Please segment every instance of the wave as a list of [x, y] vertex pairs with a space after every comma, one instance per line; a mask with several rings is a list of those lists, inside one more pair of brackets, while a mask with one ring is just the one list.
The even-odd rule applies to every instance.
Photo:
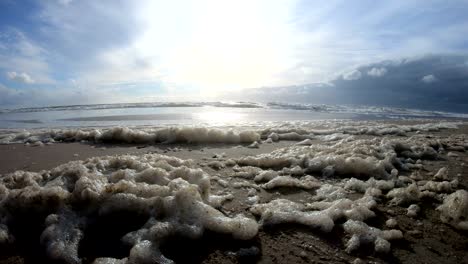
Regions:
[[318, 112], [335, 113], [340, 114], [344, 113], [353, 114], [385, 116], [404, 117], [438, 117], [461, 118], [468, 118], [468, 114], [464, 113], [458, 113], [439, 111], [426, 110], [403, 108], [397, 107], [375, 106], [353, 105], [337, 105], [315, 104], [299, 104], [293, 103], [271, 102], [266, 104], [268, 108], [278, 109], [304, 110]]
[[139, 108], [148, 108], [171, 107], [204, 107], [208, 106], [215, 107], [248, 108], [262, 108], [261, 104], [246, 102], [153, 102], [149, 103], [125, 103], [103, 104], [75, 105], [52, 106], [40, 107], [19, 108], [15, 109], [6, 109], [0, 110], [0, 113], [19, 113], [36, 112], [59, 111], [93, 110], [114, 109]]
[[427, 121], [423, 123], [409, 125], [386, 123], [370, 121], [329, 120], [327, 121], [269, 122], [259, 123], [254, 126], [223, 127], [133, 127], [87, 128], [55, 129], [0, 129], [0, 144], [22, 143], [27, 144], [39, 144], [58, 142], [77, 142], [86, 141], [94, 143], [154, 144], [165, 143], [180, 143], [187, 144], [210, 143], [243, 144], [256, 142], [260, 143], [264, 140], [269, 142], [282, 140], [295, 141], [303, 141], [309, 139], [318, 139], [326, 141], [334, 141], [357, 135], [370, 135], [375, 136], [394, 135], [405, 136], [409, 133], [414, 132], [438, 131], [442, 129], [456, 129], [462, 122], [447, 122]]
[[57, 106], [35, 107], [11, 109], [0, 109], [0, 113], [23, 113], [36, 112], [59, 111], [97, 110], [114, 109], [145, 108], [171, 108], [192, 107], [196, 108], [207, 107], [232, 108], [253, 108], [289, 110], [307, 111], [323, 113], [344, 114], [355, 114], [394, 117], [431, 117], [464, 118], [468, 118], [468, 113], [458, 113], [439, 111], [413, 109], [396, 107], [376, 106], [352, 105], [338, 105], [316, 104], [304, 104], [296, 103], [274, 102], [263, 103], [251, 102], [222, 102], [161, 102], [139, 103], [92, 104], [86, 105], [71, 105]]

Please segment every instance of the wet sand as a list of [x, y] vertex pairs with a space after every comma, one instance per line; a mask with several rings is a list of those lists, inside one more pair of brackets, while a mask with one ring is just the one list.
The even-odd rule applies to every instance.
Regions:
[[83, 160], [88, 158], [112, 155], [122, 155], [126, 154], [135, 155], [141, 155], [151, 153], [157, 153], [177, 157], [183, 159], [193, 159], [197, 161], [211, 158], [215, 155], [224, 153], [229, 157], [234, 158], [268, 153], [276, 149], [288, 146], [296, 142], [283, 141], [271, 144], [262, 144], [260, 148], [247, 148], [248, 144], [241, 145], [229, 144], [206, 144], [198, 145], [176, 144], [161, 144], [157, 145], [135, 144], [120, 144], [122, 145], [108, 144], [68, 143], [57, 143], [49, 145], [39, 146], [31, 146], [20, 144], [0, 145], [0, 174], [4, 174], [13, 172], [17, 170], [38, 171], [51, 169], [57, 166], [73, 160]]

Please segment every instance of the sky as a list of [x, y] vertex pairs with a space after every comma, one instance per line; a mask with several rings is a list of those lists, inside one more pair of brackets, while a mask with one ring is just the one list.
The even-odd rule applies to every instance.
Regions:
[[433, 0], [371, 1], [350, 1], [342, 0], [318, 1], [284, 0], [232, 1], [212, 0], [174, 1], [74, 0], [0, 0], [0, 108], [55, 105], [126, 102], [171, 101], [252, 100], [282, 100], [314, 103], [377, 104], [402, 106], [454, 108], [463, 110], [467, 101], [468, 67], [468, 0], [438, 1]]

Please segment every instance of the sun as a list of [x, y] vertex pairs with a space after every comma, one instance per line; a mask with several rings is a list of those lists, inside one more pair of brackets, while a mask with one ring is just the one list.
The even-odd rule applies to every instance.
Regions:
[[[291, 47], [287, 40], [292, 33], [290, 29], [287, 20], [288, 13], [284, 6], [257, 1], [213, 1], [207, 0], [164, 3], [159, 2], [153, 6], [149, 6], [142, 10], [142, 17], [146, 17], [145, 32], [135, 45], [146, 53], [155, 53], [153, 57], [157, 58], [165, 82], [180, 85], [186, 85], [199, 88], [203, 92], [209, 94], [228, 91], [232, 89], [256, 87], [272, 84], [280, 73], [293, 63], [288, 60]], [[160, 12], [165, 9], [167, 13]]]

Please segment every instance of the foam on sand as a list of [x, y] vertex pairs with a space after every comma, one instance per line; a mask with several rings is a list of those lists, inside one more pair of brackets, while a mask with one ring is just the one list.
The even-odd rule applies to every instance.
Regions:
[[373, 197], [369, 196], [365, 196], [355, 201], [347, 199], [340, 199], [329, 202], [318, 202], [307, 205], [297, 203], [284, 199], [277, 199], [268, 203], [255, 205], [251, 208], [251, 212], [261, 217], [260, 223], [263, 225], [273, 225], [285, 223], [295, 223], [305, 225], [314, 228], [319, 229], [324, 232], [330, 232], [335, 225], [335, 221], [342, 219], [350, 219], [362, 221], [376, 215], [371, 209], [375, 207], [376, 203]]
[[192, 169], [192, 162], [166, 156], [153, 154], [154, 155], [132, 156], [127, 155], [97, 158], [67, 163], [51, 170], [38, 173], [19, 171], [6, 175], [0, 179], [0, 200], [1, 206], [0, 243], [15, 241], [15, 233], [10, 232], [9, 225], [15, 225], [25, 211], [32, 215], [30, 221], [45, 221], [41, 216], [46, 216], [45, 226], [40, 239], [50, 258], [68, 263], [82, 263], [78, 253], [78, 246], [87, 233], [87, 226], [93, 219], [107, 216], [117, 212], [125, 212], [146, 217], [147, 221], [141, 228], [130, 232], [121, 239], [132, 248], [128, 257], [128, 263], [149, 263], [158, 262], [171, 263], [160, 251], [160, 246], [168, 238], [175, 236], [198, 238], [203, 236], [204, 230], [230, 235], [233, 239], [249, 240], [257, 234], [258, 226], [255, 220], [239, 215], [229, 218], [216, 209], [224, 201], [232, 196], [215, 196], [210, 193], [210, 177], [199, 169]]
[[334, 143], [319, 143], [309, 146], [292, 146], [274, 151], [270, 153], [256, 156], [252, 156], [241, 158], [236, 160], [238, 165], [259, 167], [265, 169], [273, 169], [298, 166], [303, 169], [308, 173], [317, 173], [327, 177], [340, 176], [350, 176], [367, 179], [373, 177], [383, 179], [391, 179], [398, 176], [399, 170], [408, 171], [413, 168], [421, 168], [422, 164], [414, 164], [414, 159], [435, 159], [439, 157], [439, 153], [422, 138], [416, 138], [412, 138], [399, 140], [383, 138], [363, 139], [353, 139], [347, 138]]
[[345, 232], [353, 236], [351, 238], [347, 243], [346, 251], [351, 253], [357, 250], [362, 246], [366, 244], [373, 244], [375, 252], [385, 254], [390, 252], [391, 246], [389, 240], [402, 239], [403, 235], [401, 231], [393, 229], [391, 230], [381, 230], [377, 228], [368, 226], [367, 224], [361, 221], [349, 220], [343, 224]]
[[[90, 236], [90, 229], [94, 222], [120, 214], [142, 220], [119, 235], [118, 242], [129, 247], [122, 259], [98, 258], [94, 263], [173, 263], [165, 254], [164, 247], [172, 238], [185, 237], [191, 239], [200, 239], [207, 232], [221, 234], [228, 239], [250, 240], [256, 237], [259, 228], [283, 224], [298, 224], [330, 234], [338, 225], [338, 231], [344, 230], [344, 246], [349, 254], [364, 253], [361, 249], [370, 247], [377, 255], [390, 253], [392, 240], [402, 239], [403, 235], [398, 226], [404, 229], [408, 217], [426, 217], [429, 204], [439, 205], [440, 220], [456, 229], [467, 230], [468, 192], [456, 189], [465, 184], [449, 162], [446, 167], [433, 171], [433, 160], [440, 162], [447, 157], [447, 150], [458, 151], [464, 159], [467, 141], [465, 136], [439, 137], [423, 133], [407, 134], [412, 132], [437, 130], [451, 125], [430, 124], [406, 126], [384, 124], [373, 127], [374, 123], [358, 122], [354, 125], [340, 127], [333, 122], [325, 124], [321, 130], [293, 123], [268, 129], [238, 131], [208, 128], [200, 129], [144, 129], [114, 128], [99, 130], [71, 130], [39, 135], [28, 132], [18, 137], [23, 142], [51, 142], [83, 139], [95, 142], [176, 142], [187, 143], [206, 142], [259, 143], [268, 138], [273, 142], [280, 140], [306, 140], [265, 154], [228, 159], [216, 154], [213, 160], [205, 160], [200, 163], [156, 154], [137, 156], [127, 155], [95, 158], [67, 163], [51, 170], [38, 173], [19, 171], [6, 175], [0, 179], [0, 244], [17, 243], [22, 239], [18, 234], [26, 214], [31, 223], [41, 229], [40, 242], [51, 259], [69, 263], [81, 263], [87, 255], [81, 246]], [[397, 207], [408, 216], [400, 217], [388, 210], [388, 206]], [[276, 188], [289, 188], [286, 193], [275, 192]], [[370, 221], [376, 214], [380, 215], [378, 221]], [[388, 212], [389, 218], [379, 219]], [[199, 165], [207, 171], [196, 169]]]
[[317, 188], [321, 186], [320, 182], [317, 179], [313, 177], [308, 175], [301, 178], [300, 179], [289, 176], [279, 176], [272, 179], [266, 183], [260, 186], [263, 188], [266, 189], [272, 189], [282, 187], [288, 187], [306, 189], [312, 189]]
[[166, 143], [251, 143], [260, 140], [260, 135], [254, 131], [243, 131], [237, 132], [227, 129], [221, 129], [202, 127], [176, 127], [154, 128], [142, 128], [115, 127], [106, 129], [66, 129], [44, 130], [37, 130], [3, 134], [0, 138], [0, 143], [8, 143], [47, 142], [64, 141], [68, 142], [72, 141], [81, 142], [79, 141], [118, 143], [142, 143], [147, 144]]
[[442, 205], [437, 208], [438, 211], [440, 211], [440, 219], [445, 223], [449, 224], [458, 229], [464, 230], [468, 230], [468, 192], [465, 190], [457, 190], [457, 191], [447, 196], [444, 200]]

